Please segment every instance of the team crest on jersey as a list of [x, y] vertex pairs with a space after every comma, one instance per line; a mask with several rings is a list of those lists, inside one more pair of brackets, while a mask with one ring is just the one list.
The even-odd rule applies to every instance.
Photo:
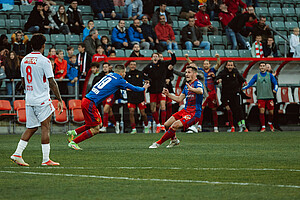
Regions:
[[100, 123], [100, 118], [99, 117], [96, 119], [98, 123], [99, 121]]
[[27, 64], [36, 64], [37, 60], [37, 58], [35, 57], [29, 57], [25, 58], [25, 59], [24, 63]]
[[109, 98], [108, 97], [107, 102], [111, 102], [111, 100], [113, 99]]
[[190, 120], [191, 119], [191, 115], [186, 115], [182, 117], [186, 120]]

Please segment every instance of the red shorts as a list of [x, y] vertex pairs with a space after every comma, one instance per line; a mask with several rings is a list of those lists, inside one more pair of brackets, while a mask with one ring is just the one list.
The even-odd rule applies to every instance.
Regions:
[[204, 107], [208, 106], [210, 108], [216, 108], [217, 106], [217, 101], [218, 103], [216, 93], [209, 93], [209, 95], [206, 99], [202, 105]]
[[168, 97], [166, 97], [166, 102], [168, 103], [172, 103], [172, 99], [171, 99]]
[[267, 107], [268, 110], [274, 110], [274, 103], [272, 99], [265, 100], [263, 99], [258, 99], [258, 108], [263, 108]]
[[114, 102], [114, 94], [113, 94], [108, 97], [102, 102], [103, 106], [107, 105], [106, 104], [110, 106], [111, 108], [113, 106]]
[[184, 128], [186, 129], [191, 126], [198, 122], [199, 120], [199, 118], [194, 116], [195, 114], [195, 112], [188, 112], [184, 109], [181, 110], [172, 115], [176, 120], [180, 120], [183, 125]]
[[82, 101], [81, 105], [83, 114], [84, 116], [85, 124], [88, 126], [96, 126], [101, 124], [102, 122], [100, 114], [94, 102], [86, 98], [83, 98]]
[[166, 96], [164, 94], [160, 93], [156, 94], [150, 94], [150, 103], [153, 103], [154, 102], [158, 104], [161, 102], [159, 101], [166, 101]]
[[138, 104], [128, 103], [128, 108], [134, 108], [135, 109], [138, 105], [139, 110], [143, 110], [146, 109], [146, 104], [144, 100], [143, 102], [142, 102]]

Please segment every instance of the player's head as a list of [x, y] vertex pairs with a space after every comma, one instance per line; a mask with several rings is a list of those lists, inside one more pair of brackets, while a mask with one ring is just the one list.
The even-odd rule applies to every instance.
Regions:
[[33, 50], [35, 51], [39, 51], [43, 52], [45, 48], [45, 45], [46, 39], [44, 35], [40, 33], [37, 33], [33, 35], [31, 39], [31, 45]]
[[272, 70], [272, 66], [269, 64], [264, 65], [266, 66], [266, 71], [272, 73], [273, 71]]
[[228, 70], [230, 73], [233, 69], [234, 67], [235, 69], [235, 65], [233, 61], [232, 60], [228, 60], [225, 65], [225, 66]]
[[78, 50], [80, 53], [84, 53], [85, 51], [86, 46], [85, 43], [80, 43], [78, 46]]
[[62, 60], [64, 58], [64, 54], [63, 50], [57, 50], [57, 54], [58, 58]]
[[263, 71], [263, 73], [267, 71], [266, 64], [265, 62], [260, 62], [259, 64], [259, 68], [262, 73]]
[[157, 53], [153, 53], [151, 57], [152, 60], [155, 65], [159, 60], [159, 54]]
[[203, 64], [203, 68], [206, 70], [208, 70], [209, 69], [211, 65], [209, 61], [210, 60], [204, 60]]
[[104, 73], [108, 73], [109, 72], [109, 68], [110, 64], [108, 62], [104, 62], [102, 65], [103, 71]]
[[70, 60], [71, 63], [75, 64], [76, 62], [76, 55], [71, 55]]
[[186, 80], [188, 83], [194, 81], [196, 79], [197, 75], [197, 68], [195, 67], [193, 67], [189, 65], [186, 67], [186, 75], [185, 73]]
[[137, 66], [136, 61], [132, 60], [129, 62], [129, 67], [131, 71], [132, 71], [136, 69], [136, 64]]
[[124, 65], [119, 65], [119, 64], [114, 67], [114, 72], [120, 75], [124, 78], [126, 74], [126, 70]]
[[73, 55], [74, 51], [74, 47], [70, 46], [67, 47], [67, 52], [69, 56]]
[[99, 68], [100, 66], [99, 62], [92, 62], [91, 65], [91, 71], [94, 75], [95, 74], [99, 72]]

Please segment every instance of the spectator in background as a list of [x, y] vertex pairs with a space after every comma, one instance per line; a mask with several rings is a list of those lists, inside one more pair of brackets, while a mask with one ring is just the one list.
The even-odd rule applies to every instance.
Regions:
[[[255, 21], [250, 22], [246, 22], [245, 27], [246, 25], [246, 29], [247, 31], [252, 33], [253, 31], [253, 26], [258, 23], [257, 19], [253, 20]], [[255, 10], [253, 6], [249, 6], [247, 9], [247, 11], [249, 14], [253, 14], [256, 15], [255, 12]]]
[[114, 6], [125, 6], [125, 4], [124, 0], [113, 0]]
[[300, 45], [299, 30], [298, 26], [297, 28], [296, 26], [293, 30], [293, 32], [290, 36], [290, 52], [289, 57], [293, 57], [296, 47]]
[[11, 49], [11, 45], [8, 40], [8, 37], [4, 34], [3, 33], [0, 37], [0, 51], [5, 50], [3, 49], [7, 49], [9, 52]]
[[84, 31], [82, 30], [86, 27], [85, 26], [83, 23], [81, 11], [78, 8], [78, 2], [73, 0], [69, 7], [67, 11], [68, 21], [68, 25], [71, 32], [72, 33], [74, 33], [78, 35]]
[[100, 62], [102, 61], [107, 62], [107, 56], [105, 55], [105, 51], [103, 46], [101, 45], [100, 44], [97, 48], [97, 53], [93, 55], [92, 60], [92, 62]]
[[21, 0], [21, 5], [29, 5], [29, 4], [28, 0]]
[[207, 33], [208, 31], [213, 32], [214, 35], [218, 35], [218, 29], [215, 27], [213, 27], [210, 21], [209, 15], [207, 14], [206, 13], [206, 4], [202, 3], [199, 6], [199, 11], [196, 13], [195, 18], [195, 22], [196, 26], [200, 27], [201, 32], [202, 30], [203, 35], [207, 35]]
[[169, 24], [172, 28], [173, 24], [173, 20], [171, 18], [171, 14], [167, 11], [166, 10], [167, 5], [166, 2], [162, 1], [161, 1], [159, 5], [159, 8], [157, 8], [153, 15], [152, 20], [152, 26], [155, 27], [156, 27], [156, 26], [160, 21], [160, 17], [161, 15], [165, 16], [165, 22]]
[[157, 46], [159, 43], [159, 42], [156, 35], [154, 30], [153, 30], [152, 26], [148, 24], [148, 18], [145, 14], [142, 18], [142, 22], [143, 22], [141, 26], [140, 26], [142, 30], [143, 36], [147, 43], [148, 42], [150, 45], [150, 49], [154, 49], [156, 44]]
[[143, 4], [142, 0], [125, 0], [124, 15], [124, 16], [129, 18], [129, 20], [133, 19], [133, 20], [137, 19], [141, 19], [143, 15]]
[[50, 32], [50, 34], [58, 34], [59, 32], [59, 28], [53, 18], [54, 15], [56, 14], [55, 9], [56, 8], [52, 7], [48, 2], [46, 3], [44, 3], [44, 12], [45, 12], [49, 22]]
[[137, 43], [135, 44], [134, 44], [132, 53], [131, 54], [129, 57], [143, 57], [145, 56], [141, 54], [140, 51], [140, 47], [138, 43]]
[[118, 24], [112, 31], [111, 39], [112, 41], [113, 46], [117, 49], [126, 48], [131, 48], [132, 46], [129, 42], [128, 44], [127, 35], [127, 31], [125, 27], [125, 22], [124, 20], [120, 20]]
[[143, 1], [143, 5], [147, 5], [143, 7], [143, 13], [148, 16], [149, 20], [153, 15], [154, 11], [154, 1], [152, 0], [141, 0]]
[[55, 60], [56, 67], [54, 75], [55, 77], [55, 79], [59, 79], [59, 81], [60, 81], [65, 78], [65, 77], [67, 73], [67, 62], [68, 61], [64, 60], [64, 54], [63, 50], [57, 50], [57, 54], [58, 54], [57, 58]]
[[256, 41], [252, 44], [251, 53], [253, 58], [264, 58], [263, 46], [261, 42], [262, 41], [262, 37], [259, 35], [256, 36]]
[[111, 58], [115, 58], [116, 56], [116, 51], [115, 50], [111, 50], [109, 54], [110, 59]]
[[217, 17], [220, 11], [220, 7], [219, 9], [220, 5], [224, 2], [221, 0], [207, 0], [207, 11], [209, 15], [210, 19], [210, 21], [214, 21], [215, 17]]
[[49, 59], [52, 67], [53, 73], [54, 75], [56, 67], [55, 60], [55, 58], [54, 60], [51, 56]]
[[[81, 5], [90, 5], [90, 0], [77, 0], [78, 4]], [[65, 3], [70, 4], [72, 3], [72, 0], [65, 0]]]
[[41, 32], [39, 33], [44, 33], [48, 34], [50, 31], [50, 25], [49, 27], [50, 22], [49, 22], [47, 14], [44, 10], [44, 7], [42, 2], [36, 2], [36, 3], [32, 11], [31, 12], [29, 17], [26, 23], [25, 24], [25, 30], [32, 33]]
[[279, 57], [278, 54], [277, 46], [274, 41], [274, 39], [271, 35], [271, 37], [268, 37], [267, 41], [268, 42], [263, 44], [263, 49], [264, 57], [268, 58]]
[[102, 36], [100, 42], [101, 40], [101, 45], [104, 47], [105, 53], [107, 56], [109, 55], [111, 50], [115, 50], [115, 47], [113, 47], [109, 40], [110, 39], [106, 36]]
[[258, 2], [258, 0], [246, 0], [246, 4], [249, 8], [249, 6], [259, 7]]
[[105, 18], [109, 18], [117, 20], [121, 19], [121, 16], [115, 12], [115, 8], [113, 2], [110, 0], [91, 0], [91, 8], [92, 8], [94, 13], [98, 18], [98, 19], [102, 20]]
[[84, 41], [84, 43], [86, 47], [85, 51], [92, 57], [96, 52], [96, 50], [101, 44], [100, 39], [98, 37], [98, 33], [97, 29], [94, 28], [89, 32], [89, 36], [86, 37]]
[[64, 56], [64, 60], [66, 60], [69, 65], [71, 63], [70, 60], [74, 53], [74, 47], [70, 46], [68, 46], [67, 49], [67, 55]]
[[234, 14], [235, 16], [239, 10], [239, 7], [243, 8], [242, 9], [242, 13], [246, 12], [247, 5], [241, 0], [223, 0], [223, 2], [227, 5], [228, 9], [229, 12]]
[[52, 48], [49, 48], [49, 50], [47, 58], [51, 58], [56, 59], [57, 57], [57, 53], [55, 48], [54, 47], [50, 47]]
[[188, 21], [189, 23], [184, 27], [183, 28], [181, 32], [182, 38], [182, 42], [187, 50], [192, 50], [193, 47], [200, 48], [202, 48], [206, 50], [210, 50], [210, 43], [207, 41], [203, 41], [202, 33], [199, 27], [195, 26], [195, 19], [192, 17], [190, 17]]
[[[94, 27], [94, 21], [93, 20], [89, 20], [87, 26], [84, 28], [83, 33], [83, 37], [82, 41], [84, 41], [87, 36], [88, 36], [90, 32]], [[100, 35], [98, 35], [98, 39], [100, 40], [101, 39]]]
[[86, 47], [85, 43], [81, 43], [78, 45], [78, 49], [79, 53], [77, 55], [77, 61], [79, 68], [80, 79], [81, 78], [85, 78], [90, 68], [90, 64], [92, 59], [90, 55], [85, 51]]
[[90, 91], [92, 88], [94, 84], [93, 83], [94, 78], [99, 75], [100, 71], [99, 72], [100, 64], [99, 62], [92, 62], [90, 67], [91, 73], [87, 86], [87, 91]]
[[56, 25], [59, 30], [59, 33], [65, 34], [69, 34], [69, 35], [71, 34], [68, 24], [68, 19], [65, 8], [63, 5], [60, 5], [57, 12], [56, 13], [53, 17], [54, 22], [55, 20]]
[[5, 58], [5, 70], [6, 78], [10, 80], [11, 81], [6, 82], [6, 87], [8, 96], [13, 94], [12, 88], [13, 90], [13, 88], [12, 84], [16, 84], [14, 83], [14, 79], [19, 79], [21, 78], [20, 65], [20, 61], [15, 52], [14, 51], [10, 51], [12, 52], [9, 52], [9, 56]]
[[135, 19], [128, 29], [128, 36], [130, 41], [132, 45], [138, 43], [142, 49], [148, 49], [150, 48], [150, 44], [147, 42], [146, 41], [143, 36], [142, 30], [140, 26], [140, 21], [139, 19]]
[[179, 17], [187, 20], [190, 18], [188, 17], [194, 17], [197, 12], [198, 12], [198, 8], [199, 4], [198, 0], [182, 0], [181, 3], [182, 7]]
[[[13, 50], [20, 59], [22, 59], [26, 54], [26, 45], [29, 39], [28, 39], [27, 35], [24, 35], [25, 34], [21, 31], [16, 31], [12, 36], [12, 40]], [[24, 40], [22, 39], [23, 37], [24, 36]]]
[[253, 29], [252, 34], [253, 40], [255, 39], [256, 35], [261, 35], [262, 37], [262, 43], [266, 43], [268, 37], [271, 36], [272, 36], [271, 30], [269, 26], [267, 25], [266, 24], [266, 18], [265, 16], [261, 16], [258, 22], [254, 26], [253, 24]]
[[68, 90], [68, 94], [70, 95], [74, 95], [75, 93], [75, 83], [78, 83], [79, 69], [78, 65], [76, 61], [76, 55], [71, 55], [69, 61], [70, 59], [69, 65], [68, 63], [67, 76], [70, 81], [67, 84]]
[[165, 47], [169, 50], [178, 50], [178, 46], [176, 41], [175, 40], [175, 35], [173, 30], [171, 26], [167, 23], [165, 19], [165, 15], [160, 15], [160, 21], [155, 27], [155, 32], [159, 41], [161, 45]]

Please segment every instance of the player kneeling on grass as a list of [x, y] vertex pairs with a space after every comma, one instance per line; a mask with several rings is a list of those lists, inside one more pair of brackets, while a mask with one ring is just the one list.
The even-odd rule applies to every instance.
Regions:
[[59, 101], [58, 104], [59, 114], [61, 114], [63, 110], [63, 105], [59, 90], [56, 81], [55, 81], [51, 63], [49, 59], [43, 56], [42, 53], [44, 52], [46, 39], [44, 35], [40, 34], [34, 34], [31, 40], [31, 44], [33, 51], [22, 59], [21, 66], [20, 68], [22, 84], [25, 89], [26, 119], [26, 131], [22, 135], [15, 152], [11, 157], [11, 160], [21, 166], [30, 166], [22, 159], [22, 153], [26, 147], [30, 138], [37, 131], [39, 126], [41, 126], [41, 138], [43, 158], [42, 165], [45, 166], [61, 165], [58, 163], [49, 159], [50, 149], [50, 138], [49, 134], [50, 130], [50, 124], [52, 113], [56, 110], [51, 102], [49, 91], [50, 92], [49, 86]]
[[[76, 150], [82, 149], [77, 144], [99, 133], [100, 126], [102, 126], [102, 122], [97, 106], [100, 103], [112, 94], [113, 94], [119, 89], [128, 89], [137, 92], [142, 92], [150, 86], [148, 83], [145, 83], [143, 87], [134, 86], [129, 83], [124, 79], [126, 72], [125, 65], [116, 65], [114, 69], [114, 73], [110, 73], [102, 78], [101, 80], [94, 85], [92, 89], [82, 100], [81, 106], [85, 121], [85, 125], [80, 127], [75, 130], [69, 131], [67, 133], [69, 142], [68, 146]], [[73, 137], [78, 134], [81, 134], [73, 140], [72, 141]]]
[[166, 148], [170, 148], [178, 145], [180, 141], [176, 137], [176, 133], [175, 135], [176, 130], [182, 127], [187, 128], [198, 122], [201, 115], [202, 108], [203, 94], [203, 86], [201, 82], [197, 78], [197, 68], [189, 66], [187, 66], [186, 71], [186, 75], [185, 73], [187, 83], [182, 92], [179, 96], [171, 95], [168, 90], [164, 88], [163, 93], [167, 96], [173, 100], [177, 102], [182, 102], [186, 97], [186, 103], [185, 108], [171, 116], [164, 125], [169, 128], [167, 132], [163, 135], [161, 139], [154, 143], [148, 148], [157, 148], [164, 142], [171, 138], [170, 144]]

